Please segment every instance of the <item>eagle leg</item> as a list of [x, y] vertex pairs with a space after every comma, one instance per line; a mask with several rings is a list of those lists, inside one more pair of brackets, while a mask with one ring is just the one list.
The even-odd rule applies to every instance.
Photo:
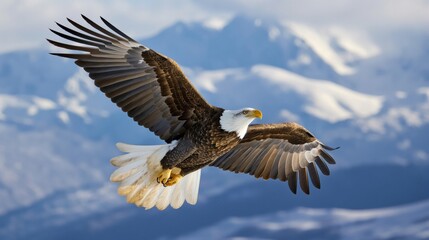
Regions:
[[183, 169], [176, 167], [175, 166], [172, 170], [171, 174], [174, 175], [180, 175], [182, 170]]

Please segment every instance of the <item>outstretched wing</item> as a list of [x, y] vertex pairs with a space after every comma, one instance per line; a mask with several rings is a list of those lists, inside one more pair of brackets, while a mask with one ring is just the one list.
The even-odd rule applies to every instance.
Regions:
[[334, 159], [325, 151], [334, 149], [322, 144], [307, 130], [301, 126], [295, 123], [282, 123], [280, 124], [261, 124], [249, 126], [248, 132], [241, 142], [232, 150], [216, 160], [211, 165], [230, 171], [251, 174], [258, 178], [270, 179], [278, 179], [282, 181], [287, 181], [292, 192], [296, 193], [298, 178], [303, 192], [309, 194], [309, 176], [313, 184], [316, 188], [320, 188], [320, 181], [316, 165], [324, 175], [329, 175], [330, 171], [325, 161], [331, 164], [335, 164]]
[[164, 56], [140, 44], [122, 32], [101, 17], [102, 20], [111, 31], [107, 30], [86, 17], [82, 15], [83, 19], [92, 27], [88, 28], [69, 19], [67, 20], [76, 28], [73, 29], [57, 23], [67, 34], [51, 30], [54, 33], [63, 38], [74, 42], [74, 44], [67, 44], [47, 39], [53, 45], [70, 50], [82, 51], [86, 53], [51, 53], [63, 57], [76, 59], [75, 63], [87, 71], [97, 87], [118, 106], [139, 124], [148, 128], [162, 139], [168, 142], [177, 139], [189, 128], [213, 107], [206, 102], [188, 80], [175, 61]]

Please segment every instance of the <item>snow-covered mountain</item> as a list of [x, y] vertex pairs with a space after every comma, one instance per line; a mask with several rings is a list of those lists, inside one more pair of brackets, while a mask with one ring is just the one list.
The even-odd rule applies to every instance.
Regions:
[[[423, 61], [424, 57], [419, 51], [395, 52], [336, 29], [328, 32], [320, 32], [298, 23], [281, 23], [240, 16], [233, 19], [223, 27], [212, 28], [203, 23], [178, 23], [141, 42], [176, 60], [201, 92], [212, 104], [231, 109], [249, 106], [263, 109], [265, 122], [298, 121], [329, 145], [343, 147], [333, 153], [338, 163], [332, 171], [334, 175], [343, 173], [340, 183], [325, 179], [330, 188], [315, 192], [336, 194], [335, 187], [352, 188], [365, 174], [344, 174], [352, 169], [359, 168], [361, 173], [372, 170], [375, 166], [394, 166], [396, 170], [383, 172], [383, 179], [397, 178], [399, 172], [403, 171], [406, 184], [422, 187], [429, 180], [415, 173], [418, 168], [427, 169], [429, 158], [427, 147], [429, 127], [429, 91], [427, 86], [429, 75], [424, 64], [411, 64], [404, 66], [404, 61], [417, 57]], [[139, 211], [116, 196], [115, 189], [107, 180], [112, 169], [107, 161], [118, 153], [113, 146], [117, 141], [141, 144], [153, 144], [161, 142], [153, 134], [134, 123], [97, 90], [83, 71], [74, 66], [72, 61], [49, 56], [47, 48], [0, 54], [0, 201], [0, 238], [25, 238], [34, 233], [41, 239], [58, 238], [70, 226], [79, 228], [88, 235], [87, 226], [92, 226], [94, 233], [110, 224], [132, 223], [134, 218], [148, 220], [146, 215], [166, 220], [161, 213]], [[207, 216], [215, 213], [210, 209], [223, 207], [210, 199], [234, 198], [234, 191], [244, 186], [250, 189], [252, 178], [224, 173], [213, 168], [204, 172], [200, 201], [201, 207], [194, 207]], [[373, 194], [380, 190], [379, 198], [371, 198], [366, 205], [342, 205], [338, 202], [320, 207], [334, 208], [339, 207], [365, 208], [391, 206], [427, 199], [428, 195], [421, 189], [409, 192], [406, 201], [400, 191], [390, 191], [386, 183], [367, 193], [363, 184], [356, 192], [355, 204], [360, 200], [359, 193]], [[234, 234], [250, 226], [259, 219], [273, 218], [273, 225], [289, 222], [279, 208], [268, 208], [264, 214], [256, 211], [258, 201], [266, 201], [266, 192], [256, 189], [243, 193], [242, 201], [249, 193], [253, 201], [243, 211], [253, 216], [234, 227]], [[220, 228], [232, 219], [230, 215], [219, 215], [218, 218], [208, 219], [202, 232]], [[320, 219], [334, 219], [327, 229], [337, 228], [335, 221], [338, 217], [334, 210], [320, 210]], [[284, 184], [273, 182], [264, 182], [273, 192], [283, 190]], [[312, 216], [299, 210], [289, 209], [286, 213], [296, 214], [305, 220]], [[277, 233], [262, 229], [257, 237], [275, 238]], [[348, 231], [355, 231], [361, 222], [349, 221]], [[424, 36], [418, 35], [420, 46], [427, 46]], [[317, 201], [313, 201], [305, 207], [317, 206]], [[113, 220], [105, 217], [104, 213], [113, 214]], [[395, 68], [394, 75], [388, 71], [390, 67]], [[186, 207], [184, 213], [196, 211]], [[304, 204], [296, 201], [295, 207]], [[385, 200], [383, 194], [391, 194]], [[167, 216], [177, 214], [168, 211]], [[326, 196], [326, 203], [332, 197]]]
[[[171, 209], [162, 212], [155, 210], [145, 211], [123, 203], [113, 209], [112, 205], [118, 204], [118, 198], [112, 198], [113, 189], [103, 186], [91, 192], [81, 188], [74, 194], [54, 195], [29, 207], [3, 215], [0, 234], [2, 238], [27, 239], [31, 236], [32, 239], [114, 239], [126, 237], [130, 239], [173, 239], [199, 236], [200, 230], [204, 233], [217, 231], [220, 236], [231, 235], [227, 230], [240, 230], [240, 227], [223, 228], [222, 222], [226, 222], [230, 219], [257, 219], [274, 216], [279, 212], [288, 212], [293, 218], [297, 208], [316, 208], [327, 212], [332, 208], [351, 209], [361, 211], [416, 203], [429, 197], [429, 192], [424, 189], [429, 179], [427, 166], [375, 165], [369, 168], [365, 166], [336, 171], [331, 176], [322, 178], [322, 190], [313, 190], [310, 196], [300, 194], [294, 195], [280, 182], [261, 181], [244, 175], [234, 175], [209, 169], [204, 170], [202, 185], [203, 193], [196, 206], [185, 206], [178, 211]], [[277, 234], [292, 238], [295, 233], [293, 228]], [[271, 239], [269, 232], [263, 230], [252, 232], [260, 237], [267, 233], [266, 238]], [[349, 222], [348, 227], [359, 227], [362, 222]], [[325, 216], [332, 222], [341, 220], [335, 216]], [[227, 179], [226, 184], [219, 185], [219, 179]], [[393, 216], [392, 222], [402, 216]], [[410, 219], [420, 218], [421, 215], [416, 217], [410, 215]], [[212, 239], [224, 239], [211, 235]], [[287, 221], [287, 219], [280, 219], [276, 222]], [[425, 217], [420, 221], [425, 225]], [[239, 184], [231, 186], [232, 181]], [[307, 232], [301, 232], [304, 238]], [[169, 223], [167, 230], [164, 223]], [[322, 228], [318, 234], [324, 233]], [[237, 232], [246, 236], [244, 232]], [[95, 200], [100, 197], [104, 199]]]
[[367, 210], [327, 209], [297, 208], [291, 211], [282, 211], [266, 215], [248, 218], [230, 218], [222, 221], [213, 226], [200, 230], [195, 233], [178, 238], [181, 239], [264, 239], [283, 239], [287, 238], [300, 239], [348, 239], [352, 240], [369, 239], [429, 239], [429, 201], [425, 201], [405, 206]]

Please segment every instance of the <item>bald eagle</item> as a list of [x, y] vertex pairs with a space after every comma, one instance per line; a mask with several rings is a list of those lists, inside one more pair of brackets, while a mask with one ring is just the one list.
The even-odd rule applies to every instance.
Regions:
[[325, 176], [330, 173], [326, 163], [335, 164], [334, 160], [326, 151], [334, 149], [326, 146], [303, 127], [296, 123], [261, 124], [249, 125], [256, 118], [262, 118], [262, 111], [252, 108], [245, 108], [238, 110], [227, 110], [209, 104], [192, 85], [175, 61], [139, 43], [102, 18], [101, 19], [107, 27], [103, 27], [82, 15], [88, 26], [82, 25], [70, 19], [66, 19], [74, 28], [56, 24], [67, 33], [50, 30], [55, 34], [76, 44], [58, 42], [48, 39], [50, 43], [58, 47], [79, 52], [50, 53], [59, 56], [74, 59], [76, 64], [85, 70], [98, 88], [130, 117], [139, 124], [147, 128], [167, 143], [163, 145], [149, 146], [129, 145], [118, 142], [117, 147], [126, 154], [111, 159], [111, 164], [119, 168], [112, 173], [110, 181], [119, 182], [118, 193], [126, 196], [128, 202], [149, 209], [155, 206], [162, 211], [170, 205], [174, 208], [180, 208], [185, 200], [191, 204], [197, 204], [201, 167], [212, 166], [238, 173], [247, 173], [257, 178], [286, 180], [292, 192], [296, 194], [298, 181], [303, 192], [309, 195], [309, 179], [316, 188], [320, 188], [320, 181], [316, 165]]

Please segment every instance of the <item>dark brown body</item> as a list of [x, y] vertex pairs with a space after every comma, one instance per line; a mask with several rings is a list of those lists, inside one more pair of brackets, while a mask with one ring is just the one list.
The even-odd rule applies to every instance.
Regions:
[[208, 165], [232, 149], [240, 142], [240, 138], [238, 137], [236, 132], [227, 132], [222, 129], [220, 123], [220, 118], [224, 110], [222, 109], [215, 109], [208, 114], [204, 121], [197, 123], [187, 130], [182, 138], [178, 142], [177, 146], [166, 154], [161, 163], [164, 169], [169, 169], [176, 167], [182, 169], [181, 174], [182, 176]]

